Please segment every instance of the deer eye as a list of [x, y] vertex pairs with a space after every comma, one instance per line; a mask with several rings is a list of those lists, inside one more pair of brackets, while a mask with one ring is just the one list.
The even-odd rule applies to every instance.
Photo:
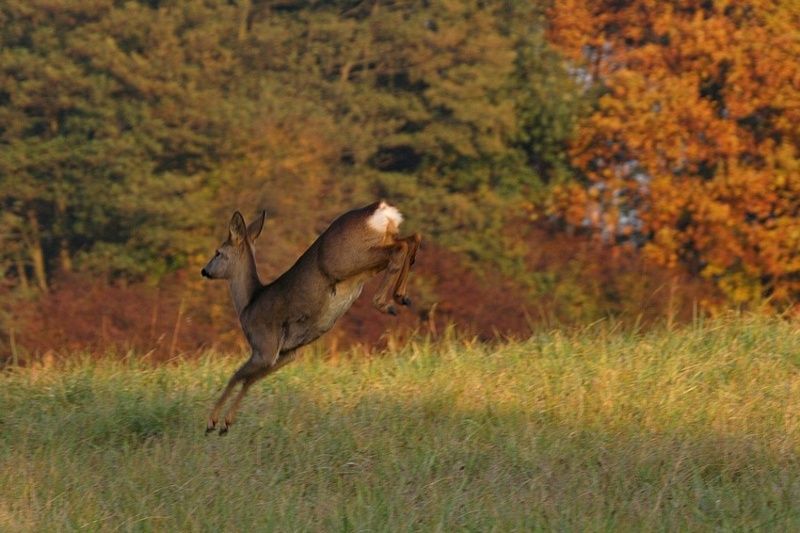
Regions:
[[217, 250], [214, 257], [217, 258], [215, 257], [220, 257], [222, 255], [220, 251], [218, 250]]

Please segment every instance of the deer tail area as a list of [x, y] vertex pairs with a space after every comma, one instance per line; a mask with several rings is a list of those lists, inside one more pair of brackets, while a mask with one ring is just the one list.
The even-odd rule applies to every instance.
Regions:
[[385, 233], [391, 226], [396, 230], [403, 221], [403, 216], [396, 207], [390, 205], [384, 201], [380, 201], [375, 210], [368, 220], [368, 225], [375, 230], [381, 233]]

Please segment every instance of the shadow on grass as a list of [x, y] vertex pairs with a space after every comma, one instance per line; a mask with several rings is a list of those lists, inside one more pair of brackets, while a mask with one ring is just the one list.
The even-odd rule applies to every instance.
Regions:
[[[277, 385], [275, 390], [256, 392], [231, 434], [212, 446], [230, 447], [245, 456], [231, 456], [232, 466], [252, 464], [253, 456], [247, 451], [257, 448], [264, 464], [281, 472], [270, 489], [284, 490], [295, 482], [307, 485], [309, 469], [338, 478], [340, 488], [353, 497], [364, 492], [379, 492], [419, 510], [420, 517], [435, 515], [450, 498], [490, 519], [477, 526], [539, 527], [543, 526], [594, 527], [713, 528], [746, 528], [776, 525], [793, 528], [800, 525], [800, 462], [776, 434], [772, 440], [757, 434], [719, 434], [707, 428], [682, 427], [656, 432], [637, 425], [622, 425], [616, 420], [601, 420], [589, 425], [571, 419], [517, 409], [497, 409], [489, 400], [474, 409], [459, 407], [458, 397], [435, 391], [399, 400], [389, 394], [367, 394], [348, 400], [323, 401], [298, 388]], [[473, 520], [460, 520], [455, 510], [443, 524], [449, 528], [477, 525]]]
[[[776, 435], [718, 434], [708, 428], [679, 427], [659, 432], [609, 419], [582, 425], [579, 412], [573, 418], [494, 405], [490, 398], [477, 398], [474, 407], [464, 407], [464, 398], [448, 391], [424, 389], [412, 394], [398, 389], [356, 390], [352, 387], [314, 391], [308, 384], [279, 377], [251, 391], [239, 420], [226, 437], [203, 436], [204, 413], [215, 395], [195, 389], [179, 389], [170, 381], [148, 383], [98, 382], [89, 374], [76, 374], [47, 389], [26, 388], [0, 412], [3, 429], [0, 440], [5, 451], [27, 456], [66, 455], [80, 469], [95, 469], [109, 497], [113, 497], [116, 472], [125, 471], [125, 461], [143, 477], [169, 469], [175, 487], [197, 478], [223, 501], [251, 500], [274, 506], [276, 493], [283, 500], [286, 524], [341, 528], [343, 516], [354, 525], [390, 526], [395, 519], [408, 528], [574, 528], [741, 529], [766, 525], [793, 529], [800, 521], [794, 502], [800, 501], [800, 463]], [[255, 511], [245, 526], [266, 526]], [[161, 453], [152, 465], [145, 461], [160, 445]], [[97, 451], [125, 451], [108, 455], [110, 459], [97, 459]], [[178, 459], [166, 452], [180, 448]], [[175, 516], [186, 511], [176, 506]]]

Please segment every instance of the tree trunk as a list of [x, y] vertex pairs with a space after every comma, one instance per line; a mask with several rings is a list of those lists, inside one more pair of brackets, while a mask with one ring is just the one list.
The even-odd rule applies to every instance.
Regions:
[[30, 255], [33, 266], [34, 273], [38, 287], [44, 292], [48, 292], [48, 286], [47, 279], [44, 256], [40, 243], [37, 241], [29, 250]]
[[59, 246], [59, 259], [60, 267], [61, 271], [67, 273], [72, 271], [73, 267], [71, 257], [69, 251], [68, 245], [66, 239], [61, 239]]
[[72, 271], [72, 264], [69, 247], [68, 239], [66, 235], [67, 221], [67, 202], [65, 194], [62, 190], [57, 196], [55, 206], [56, 211], [55, 216], [54, 232], [58, 238], [58, 246], [59, 264], [61, 271], [67, 273]]
[[38, 220], [33, 210], [29, 210], [27, 214], [29, 226], [29, 238], [26, 239], [28, 247], [28, 252], [32, 263], [35, 279], [40, 290], [47, 293], [48, 289], [47, 277], [44, 253], [42, 248]]
[[15, 265], [19, 281], [20, 287], [26, 292], [29, 288], [29, 284], [25, 267], [21, 254], [18, 250], [15, 255]]
[[252, 0], [240, 0], [239, 5], [240, 11], [240, 15], [238, 33], [238, 40], [242, 41], [246, 38], [248, 30], [248, 21], [252, 5]]

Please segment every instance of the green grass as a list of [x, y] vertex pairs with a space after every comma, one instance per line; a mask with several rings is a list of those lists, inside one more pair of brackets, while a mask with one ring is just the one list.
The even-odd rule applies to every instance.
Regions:
[[254, 387], [228, 437], [203, 436], [206, 411], [240, 358], [212, 357], [154, 368], [134, 360], [79, 360], [60, 368], [31, 367], [0, 374], [0, 531], [105, 530], [348, 531], [463, 530], [687, 530], [800, 529], [800, 334], [797, 324], [754, 318], [733, 318], [680, 329], [638, 335], [612, 331], [602, 323], [577, 333], [546, 332], [524, 342], [491, 347], [454, 340], [435, 345], [416, 342], [382, 357], [332, 361], [309, 355]]

